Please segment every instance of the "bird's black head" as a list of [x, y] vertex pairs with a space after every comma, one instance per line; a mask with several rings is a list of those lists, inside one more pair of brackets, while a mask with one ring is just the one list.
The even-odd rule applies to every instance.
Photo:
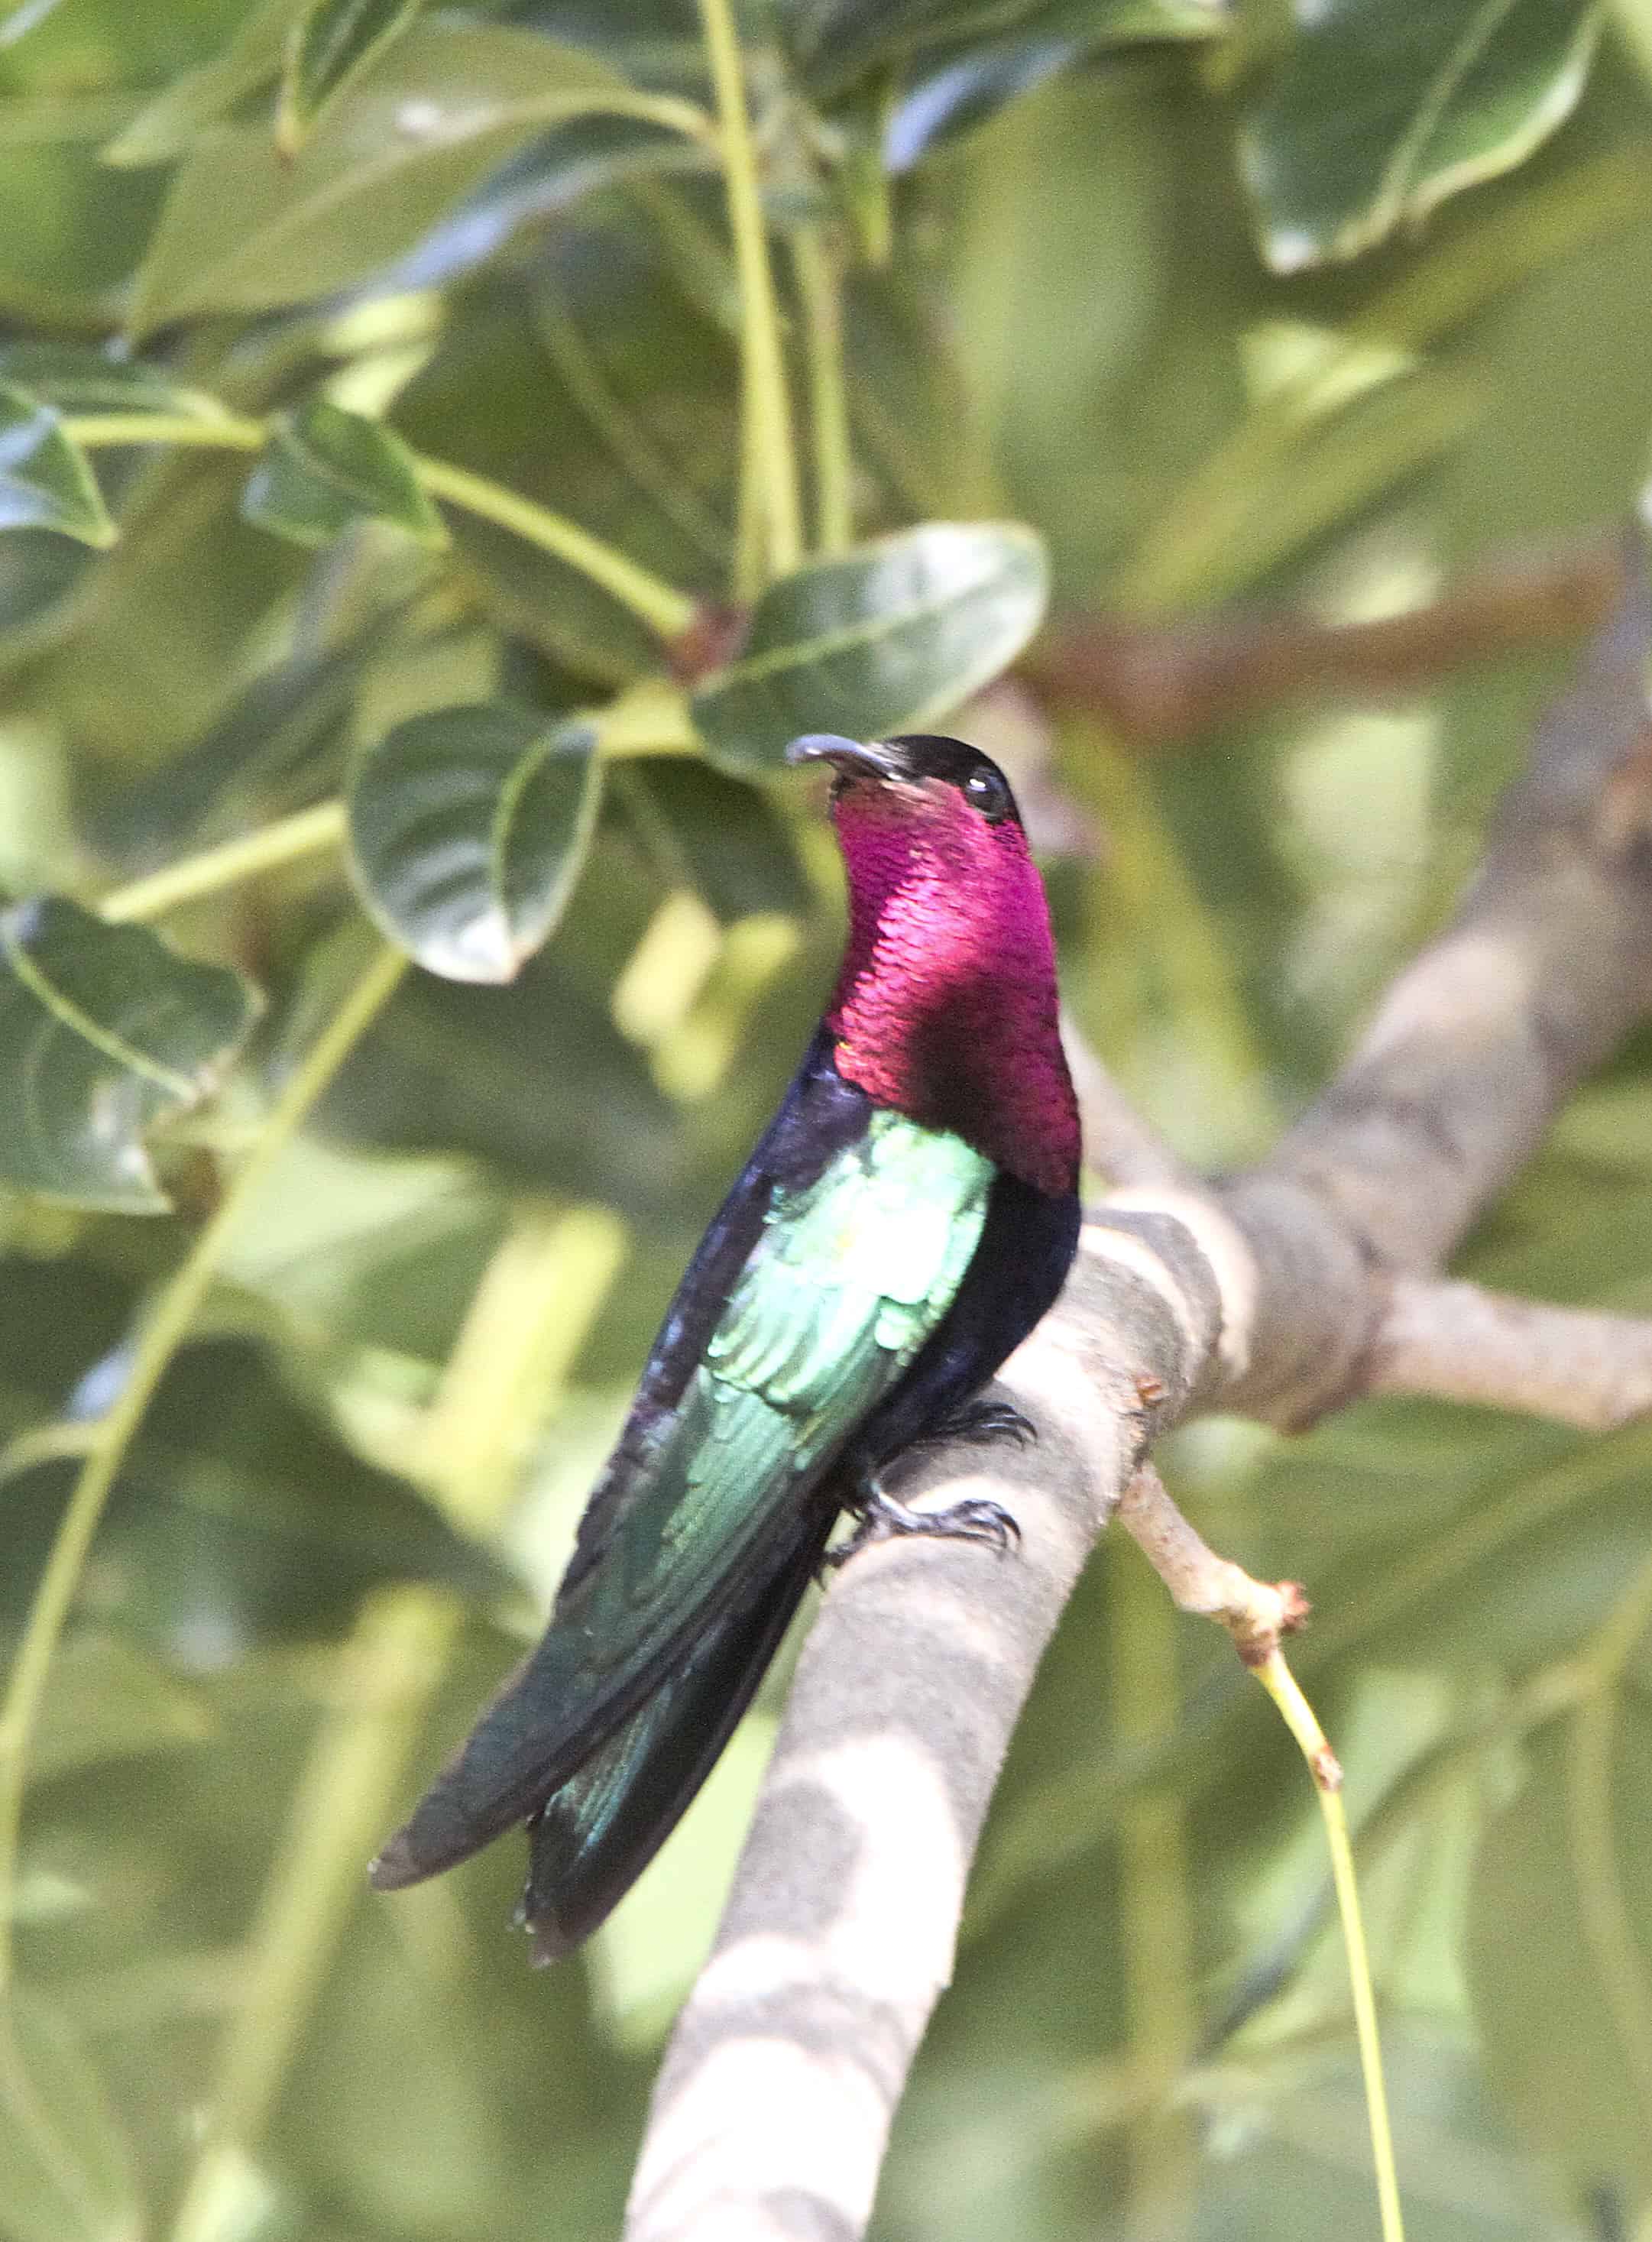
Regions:
[[834, 794], [856, 782], [921, 788], [936, 782], [952, 789], [990, 824], [1020, 823], [1018, 810], [1007, 780], [991, 759], [968, 743], [944, 735], [910, 734], [862, 743], [836, 735], [808, 735], [794, 741], [786, 751], [786, 760], [794, 766], [820, 760], [830, 763], [838, 774]]

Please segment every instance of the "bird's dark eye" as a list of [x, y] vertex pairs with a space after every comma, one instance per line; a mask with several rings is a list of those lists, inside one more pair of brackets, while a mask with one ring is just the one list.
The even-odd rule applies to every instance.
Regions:
[[965, 796], [989, 822], [997, 822], [1009, 814], [1013, 805], [1009, 786], [997, 770], [978, 768], [964, 781], [963, 789]]

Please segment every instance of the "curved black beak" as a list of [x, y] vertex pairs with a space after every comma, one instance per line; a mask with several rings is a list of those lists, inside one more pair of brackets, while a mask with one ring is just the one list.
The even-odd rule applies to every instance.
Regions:
[[816, 762], [826, 762], [843, 775], [891, 782], [910, 775], [897, 751], [886, 742], [860, 742], [836, 734], [804, 735], [792, 741], [784, 752], [786, 763], [795, 767]]

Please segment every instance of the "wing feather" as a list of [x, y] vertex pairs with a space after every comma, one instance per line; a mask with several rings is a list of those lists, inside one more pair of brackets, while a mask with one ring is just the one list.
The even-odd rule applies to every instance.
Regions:
[[438, 1872], [543, 1806], [687, 1655], [698, 1636], [772, 1571], [775, 1536], [789, 1545], [795, 1520], [856, 1426], [895, 1384], [950, 1305], [980, 1234], [994, 1169], [960, 1139], [876, 1108], [861, 1132], [805, 1178], [771, 1183], [760, 1230], [671, 1408], [635, 1410], [591, 1506], [601, 1534], [586, 1532], [543, 1640], [379, 1858], [374, 1879], [386, 1887]]

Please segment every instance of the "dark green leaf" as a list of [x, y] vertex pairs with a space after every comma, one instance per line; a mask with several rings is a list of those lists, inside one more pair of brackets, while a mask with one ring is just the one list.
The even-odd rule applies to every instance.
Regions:
[[7, 384], [0, 384], [0, 529], [46, 528], [58, 531], [90, 546], [106, 548], [117, 536], [84, 454], [64, 433], [53, 407]]
[[440, 515], [418, 483], [411, 454], [400, 439], [379, 422], [317, 398], [279, 420], [243, 493], [242, 511], [248, 520], [304, 545], [323, 547], [355, 521], [375, 518], [393, 522], [433, 549], [445, 546], [447, 536]]
[[424, 0], [306, 0], [287, 41], [277, 116], [277, 145], [288, 156], [297, 152], [325, 106], [367, 66], [398, 34], [407, 30], [420, 10]]
[[715, 759], [737, 772], [776, 770], [787, 741], [802, 732], [824, 729], [864, 738], [931, 722], [962, 702], [1013, 661], [1038, 627], [1048, 595], [1044, 547], [1035, 533], [1017, 525], [931, 523], [879, 541], [839, 559], [807, 567], [772, 587], [757, 603], [746, 647], [737, 659], [708, 680], [692, 701], [694, 720]]
[[1303, 10], [1276, 79], [1246, 123], [1242, 144], [1246, 174], [1258, 207], [1261, 243], [1270, 265], [1281, 272], [1359, 253], [1460, 191], [1511, 169], [1553, 131], [1578, 100], [1598, 37], [1602, 12], [1590, 0], [1329, 0]]
[[296, 158], [283, 158], [262, 129], [221, 125], [198, 143], [176, 178], [137, 284], [131, 325], [141, 333], [173, 319], [222, 310], [257, 311], [334, 293], [385, 267], [413, 247], [437, 219], [538, 132], [580, 116], [636, 113], [643, 98], [607, 67], [579, 51], [522, 30], [463, 23], [415, 25], [332, 106]]
[[188, 1110], [212, 1092], [257, 1015], [256, 993], [232, 970], [183, 958], [144, 927], [111, 925], [64, 898], [44, 896], [0, 914], [0, 1184], [85, 1206], [149, 1213], [166, 1207], [142, 1141], [156, 1121]]
[[365, 757], [350, 793], [350, 826], [354, 860], [369, 906], [387, 930], [432, 972], [464, 981], [507, 982], [547, 936], [567, 902], [590, 838], [599, 793], [594, 734], [589, 726], [486, 703], [416, 717], [395, 728]]
[[208, 420], [224, 419], [225, 408], [208, 394], [178, 382], [160, 369], [135, 361], [117, 361], [91, 348], [45, 341], [17, 341], [0, 347], [0, 382], [14, 385], [64, 413], [124, 413], [145, 412]]
[[111, 2111], [100, 2077], [64, 2020], [37, 1999], [13, 1988], [0, 2012], [0, 2172], [5, 2175], [4, 2216], [8, 2242], [127, 2242], [144, 2225], [128, 2144]]
[[988, 42], [993, 49], [1011, 33], [1026, 39], [1071, 42], [1075, 49], [1105, 44], [1209, 37], [1224, 28], [1219, 11], [1206, 0], [795, 0], [783, 12], [789, 37], [810, 83], [829, 87], [845, 84], [917, 51], [939, 48], [950, 50], [947, 59], [966, 68], [970, 47]]

